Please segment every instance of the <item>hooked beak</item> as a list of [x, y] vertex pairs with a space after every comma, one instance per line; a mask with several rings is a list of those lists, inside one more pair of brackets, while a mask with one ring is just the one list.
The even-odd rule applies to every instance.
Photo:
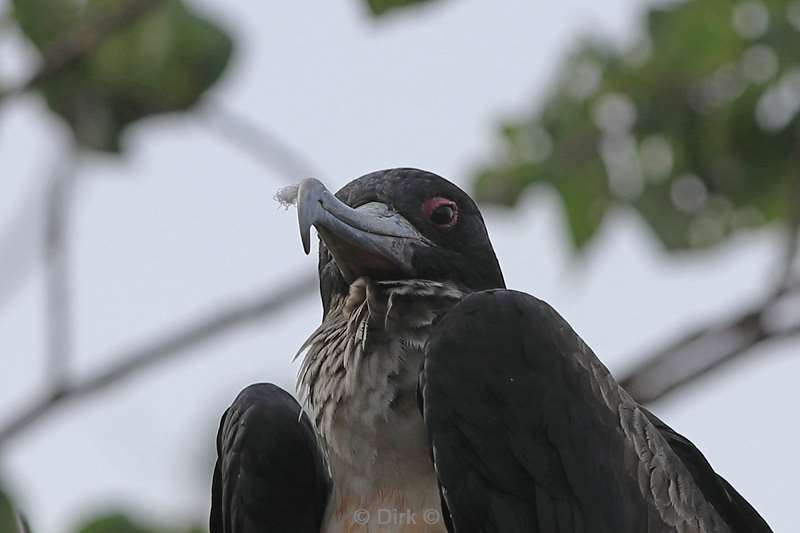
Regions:
[[382, 203], [371, 202], [354, 209], [339, 200], [318, 179], [308, 178], [301, 182], [298, 189], [297, 205], [300, 233], [305, 253], [310, 253], [310, 227], [314, 226], [330, 251], [345, 280], [351, 282], [362, 275], [379, 279], [390, 279], [400, 277], [412, 277], [416, 274], [412, 262], [415, 248], [433, 245], [430, 241], [420, 234], [409, 221]]

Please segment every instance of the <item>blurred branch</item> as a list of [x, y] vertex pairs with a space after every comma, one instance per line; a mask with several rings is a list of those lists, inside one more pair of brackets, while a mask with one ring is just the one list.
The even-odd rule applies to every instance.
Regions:
[[0, 32], [5, 31], [11, 28], [15, 21], [13, 16], [11, 7], [9, 2], [4, 9], [0, 10]]
[[[48, 196], [45, 251], [48, 267], [47, 292], [49, 328], [49, 358], [50, 386], [37, 398], [33, 398], [0, 427], [0, 446], [56, 409], [76, 400], [90, 396], [150, 367], [172, 359], [176, 356], [250, 323], [265, 319], [314, 290], [316, 286], [316, 275], [302, 276], [282, 284], [278, 290], [232, 304], [132, 348], [103, 358], [116, 362], [109, 368], [72, 384], [69, 380], [68, 371], [71, 341], [68, 257], [65, 242], [73, 176], [66, 173], [55, 177]], [[43, 51], [41, 66], [27, 81], [6, 91], [0, 90], [0, 99], [25, 93], [51, 78], [97, 49], [107, 37], [129, 25], [166, 0], [128, 0], [116, 10], [89, 21], [56, 40]], [[224, 138], [239, 146], [288, 180], [293, 181], [314, 173], [307, 161], [272, 134], [243, 117], [229, 112], [218, 106], [208, 107], [207, 116]]]
[[786, 289], [787, 284], [791, 283], [795, 268], [798, 262], [800, 254], [800, 175], [797, 175], [791, 179], [788, 185], [786, 227], [786, 243], [779, 281], [779, 283], [776, 289], [779, 294]]
[[43, 230], [44, 179], [33, 184], [27, 196], [19, 202], [15, 213], [0, 234], [0, 308], [12, 297], [16, 290], [22, 287], [26, 279], [38, 263], [40, 254], [38, 246]]
[[112, 34], [130, 25], [152, 9], [165, 2], [165, 0], [128, 0], [120, 5], [117, 9], [100, 15], [80, 25], [73, 30], [55, 39], [42, 53], [42, 60], [38, 69], [25, 81], [19, 85], [6, 89], [0, 89], [0, 102], [6, 98], [20, 95], [36, 87], [43, 82], [53, 77], [71, 65], [93, 52]]
[[52, 390], [60, 390], [67, 384], [72, 348], [71, 298], [69, 241], [70, 219], [76, 174], [75, 163], [75, 154], [70, 147], [70, 154], [58, 160], [52, 176], [47, 195], [43, 252], [46, 268], [45, 292], [46, 296], [48, 376]]
[[201, 112], [207, 123], [226, 141], [239, 148], [272, 170], [281, 175], [282, 179], [288, 183], [295, 183], [305, 177], [315, 176], [319, 177], [312, 164], [302, 155], [290, 147], [276, 135], [243, 115], [232, 112], [221, 105], [215, 103], [207, 102]]
[[0, 426], [0, 446], [53, 411], [70, 403], [96, 394], [148, 368], [171, 360], [181, 354], [243, 327], [272, 317], [290, 305], [299, 301], [301, 296], [309, 295], [317, 285], [315, 272], [293, 276], [277, 286], [280, 288], [225, 306], [216, 306], [202, 317], [164, 333], [151, 340], [129, 349], [110, 354], [102, 359], [116, 362], [109, 368], [73, 384], [69, 384], [57, 391], [46, 393], [26, 406], [22, 406], [10, 419]]
[[27, 517], [18, 511], [15, 512], [16, 515], [17, 527], [19, 533], [31, 533], [30, 525]]
[[682, 387], [694, 382], [735, 359], [750, 353], [753, 349], [772, 342], [800, 336], [800, 279], [786, 286], [783, 291], [772, 296], [766, 301], [745, 311], [732, 319], [703, 327], [655, 351], [620, 381], [623, 387], [640, 402], [647, 403], [653, 402]]
[[[74, 177], [66, 165], [55, 174], [48, 194], [44, 254], [48, 267], [47, 276], [48, 350], [50, 381], [48, 389], [15, 412], [0, 428], [0, 446], [56, 409], [104, 390], [154, 365], [171, 360], [177, 356], [246, 325], [268, 318], [313, 291], [316, 286], [316, 275], [303, 275], [281, 284], [280, 288], [224, 307], [122, 352], [109, 354], [104, 360], [114, 361], [110, 367], [84, 379], [70, 382], [68, 370], [71, 348], [69, 258], [66, 237]], [[28, 79], [6, 90], [0, 89], [0, 105], [4, 98], [20, 95], [39, 86], [92, 53], [111, 35], [129, 26], [151, 10], [163, 4], [166, 0], [126, 0], [118, 8], [91, 19], [56, 39], [43, 50], [40, 66]], [[294, 181], [314, 173], [310, 163], [275, 136], [249, 120], [216, 106], [206, 106], [206, 116], [222, 137], [240, 147], [277, 172], [287, 181]]]

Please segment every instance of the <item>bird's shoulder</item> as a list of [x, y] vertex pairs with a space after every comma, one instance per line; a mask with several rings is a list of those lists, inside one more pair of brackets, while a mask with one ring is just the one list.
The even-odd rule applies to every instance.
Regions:
[[[571, 531], [591, 522], [597, 531], [613, 531], [632, 526], [660, 532], [699, 524], [697, 531], [737, 531], [719, 507], [726, 503], [717, 497], [728, 492], [709, 490], [708, 478], [718, 478], [698, 450], [681, 437], [651, 419], [651, 415], [623, 390], [598, 358], [561, 315], [546, 302], [522, 292], [498, 289], [470, 294], [444, 316], [432, 332], [421, 377], [421, 402], [441, 482], [447, 476], [451, 489], [447, 506], [470, 516], [470, 521], [497, 518], [501, 503], [494, 502], [493, 508], [467, 507], [462, 502], [475, 501], [468, 492], [478, 493], [492, 487], [512, 512], [503, 515], [510, 518], [521, 509], [531, 509], [543, 530]], [[526, 502], [516, 509], [515, 502]]]
[[444, 359], [455, 356], [462, 361], [474, 356], [479, 364], [487, 357], [495, 357], [510, 350], [522, 357], [505, 360], [504, 368], [527, 365], [546, 371], [561, 365], [576, 362], [587, 368], [589, 359], [597, 359], [589, 348], [561, 315], [548, 303], [527, 293], [508, 289], [492, 289], [469, 294], [442, 316], [431, 332], [426, 351], [430, 359]]

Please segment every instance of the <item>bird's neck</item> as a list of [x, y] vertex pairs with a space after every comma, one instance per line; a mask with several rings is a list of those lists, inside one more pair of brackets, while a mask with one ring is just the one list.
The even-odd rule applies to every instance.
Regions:
[[453, 285], [419, 280], [375, 283], [365, 279], [360, 279], [351, 285], [349, 295], [335, 298], [322, 324], [303, 346], [307, 350], [297, 383], [325, 447], [334, 480], [334, 493], [345, 494], [347, 498], [368, 498], [377, 494], [415, 492], [428, 498], [432, 490], [437, 500], [435, 477], [416, 394], [418, 375], [430, 329], [435, 320], [464, 297], [464, 291]]

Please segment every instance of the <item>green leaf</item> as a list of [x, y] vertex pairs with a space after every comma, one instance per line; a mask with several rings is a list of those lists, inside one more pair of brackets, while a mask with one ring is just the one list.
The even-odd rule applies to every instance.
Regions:
[[[120, 151], [120, 138], [127, 125], [154, 114], [189, 110], [220, 77], [228, 64], [233, 48], [231, 38], [213, 23], [194, 13], [180, 0], [167, 0], [107, 38], [93, 53], [41, 83], [39, 87], [51, 110], [67, 121], [80, 146], [113, 152]], [[43, 50], [76, 28], [119, 10], [126, 0], [14, 0], [15, 17], [21, 29], [36, 47]]]
[[[787, 191], [791, 180], [800, 179], [797, 159], [800, 154], [800, 24], [795, 7], [793, 19], [788, 0], [733, 2], [710, 0], [703, 2], [686, 2], [652, 8], [645, 16], [646, 39], [623, 51], [594, 40], [583, 43], [566, 61], [547, 98], [533, 116], [508, 122], [501, 132], [505, 153], [494, 165], [476, 172], [474, 189], [478, 199], [512, 206], [523, 191], [540, 183], [549, 183], [560, 195], [573, 242], [580, 248], [592, 240], [608, 208], [633, 208], [668, 250], [699, 249], [717, 245], [741, 230], [784, 219], [788, 211]], [[751, 21], [753, 4], [768, 16]], [[540, 149], [543, 131], [549, 149]], [[749, 13], [736, 12], [746, 3]]]
[[1, 488], [0, 491], [0, 532], [7, 533], [14, 533], [18, 531], [16, 515], [15, 511], [10, 499]]
[[82, 20], [82, 2], [75, 0], [54, 0], [49, 2], [44, 0], [13, 0], [13, 13], [18, 24], [26, 36], [40, 49], [54, 41], [66, 31], [75, 26]]
[[79, 533], [155, 533], [155, 530], [144, 527], [134, 522], [128, 517], [122, 514], [111, 514], [94, 519], [79, 529]]
[[167, 528], [145, 525], [131, 518], [127, 515], [123, 513], [110, 513], [93, 518], [85, 524], [76, 529], [76, 533], [202, 533], [201, 529], [197, 527], [179, 528]]
[[417, 4], [429, 3], [434, 0], [366, 0], [371, 13], [375, 16], [381, 16], [394, 9], [408, 7]]

